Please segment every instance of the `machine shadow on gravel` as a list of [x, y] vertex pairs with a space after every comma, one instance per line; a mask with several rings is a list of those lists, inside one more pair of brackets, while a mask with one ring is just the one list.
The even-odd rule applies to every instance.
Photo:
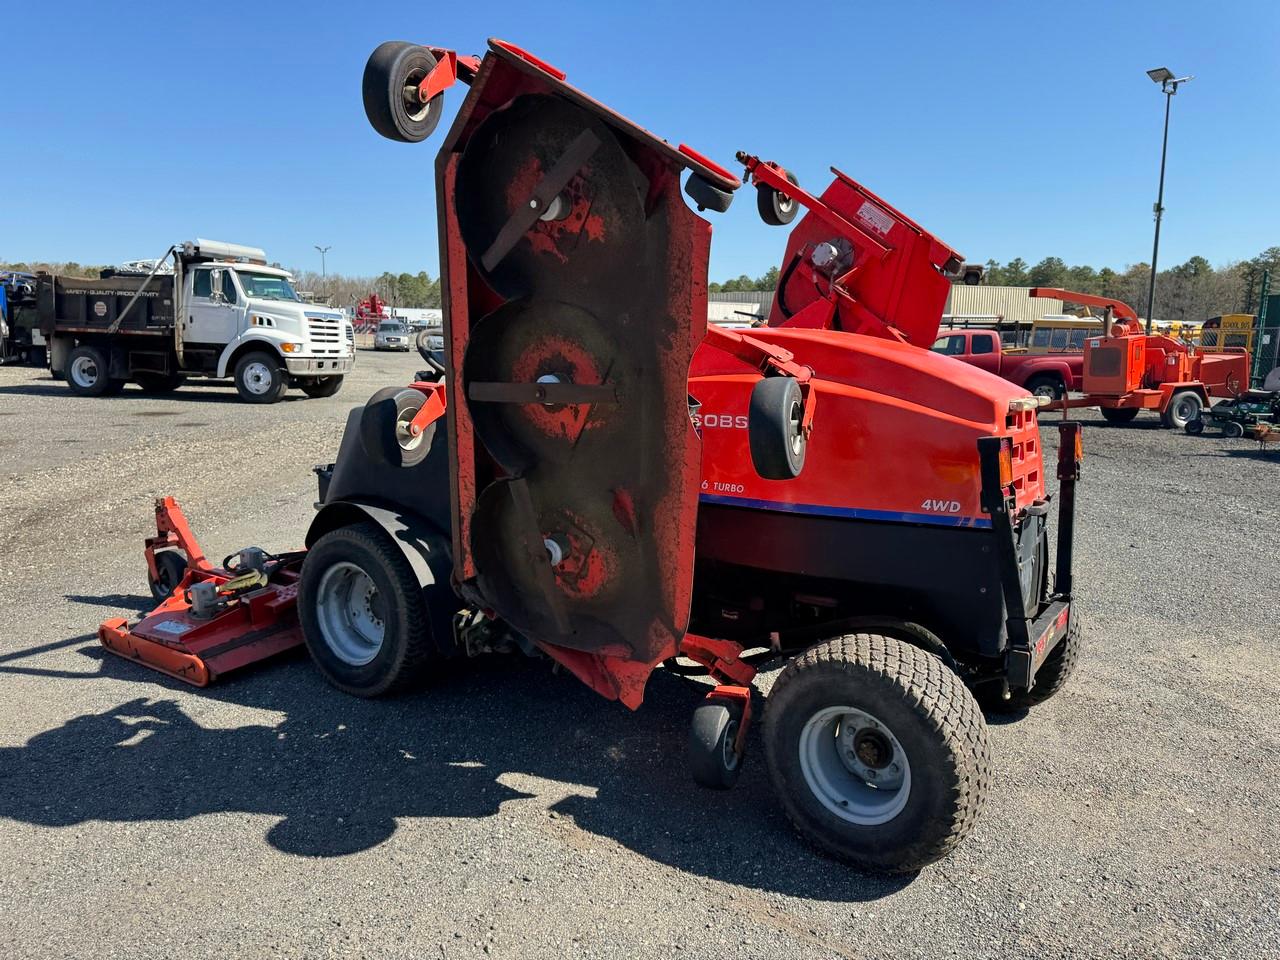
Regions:
[[[615, 841], [637, 853], [687, 872], [762, 890], [839, 902], [874, 900], [902, 889], [912, 878], [864, 874], [823, 858], [799, 842], [775, 805], [758, 743], [735, 792], [703, 792], [689, 782], [684, 762], [688, 710], [705, 689], [661, 671], [651, 682], [646, 703], [635, 717], [617, 703], [604, 703], [582, 685], [537, 663], [476, 662], [419, 694], [368, 702], [337, 693], [295, 656], [199, 692], [114, 659], [92, 644], [79, 652], [100, 662], [99, 670], [81, 676], [139, 682], [149, 693], [33, 736], [24, 746], [0, 749], [0, 817], [57, 828], [93, 820], [122, 822], [179, 821], [205, 814], [241, 812], [280, 817], [264, 839], [290, 855], [329, 857], [365, 851], [389, 839], [401, 817], [493, 817], [505, 802], [537, 797], [505, 784], [507, 773], [563, 782], [569, 793], [550, 807], [552, 831], [580, 829]], [[229, 730], [203, 726], [192, 719], [172, 695], [179, 693], [285, 714], [279, 725], [251, 724]]]

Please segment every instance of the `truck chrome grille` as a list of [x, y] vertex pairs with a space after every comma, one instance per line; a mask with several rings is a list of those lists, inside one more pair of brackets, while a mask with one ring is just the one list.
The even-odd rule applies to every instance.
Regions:
[[343, 353], [344, 348], [344, 339], [341, 321], [308, 317], [308, 331], [314, 353], [318, 355], [327, 355]]

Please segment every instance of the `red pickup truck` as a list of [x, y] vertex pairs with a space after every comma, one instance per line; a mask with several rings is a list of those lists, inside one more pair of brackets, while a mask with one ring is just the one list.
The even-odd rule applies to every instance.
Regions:
[[979, 329], [942, 329], [931, 350], [950, 356], [986, 370], [1023, 387], [1035, 395], [1060, 400], [1067, 392], [1080, 389], [1083, 367], [1083, 352], [1025, 353], [1019, 352], [1005, 353], [998, 332]]

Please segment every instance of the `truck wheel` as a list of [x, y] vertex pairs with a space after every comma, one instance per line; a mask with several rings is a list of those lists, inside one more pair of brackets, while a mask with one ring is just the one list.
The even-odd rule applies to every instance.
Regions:
[[803, 395], [799, 384], [792, 376], [765, 377], [756, 383], [751, 394], [748, 419], [748, 437], [753, 465], [760, 476], [767, 479], [788, 480], [799, 476], [804, 466], [807, 444], [802, 430], [803, 412]]
[[1187, 423], [1200, 418], [1204, 403], [1196, 392], [1189, 390], [1184, 390], [1174, 393], [1167, 407], [1162, 415], [1162, 421], [1166, 427], [1176, 429], [1184, 429]]
[[1129, 423], [1133, 421], [1139, 413], [1139, 409], [1135, 407], [1123, 408], [1110, 408], [1102, 407], [1101, 412], [1103, 417], [1109, 424], [1116, 425], [1121, 425]]
[[1065, 393], [1064, 385], [1061, 379], [1050, 375], [1041, 375], [1032, 378], [1026, 385], [1026, 389], [1034, 396], [1041, 397], [1047, 397], [1051, 400], [1056, 401], [1062, 398]]
[[297, 383], [298, 387], [310, 398], [322, 398], [334, 396], [340, 389], [344, 379], [341, 375], [325, 377], [300, 379]]
[[421, 678], [432, 655], [423, 590], [405, 558], [375, 523], [363, 523], [330, 531], [319, 538], [304, 560], [299, 587], [299, 614], [308, 651], [323, 676], [337, 688], [360, 697], [374, 697], [409, 686]]
[[962, 681], [935, 656], [891, 638], [872, 634], [843, 636], [811, 648], [784, 668], [766, 702], [764, 743], [770, 776], [783, 807], [798, 832], [818, 849], [858, 867], [898, 872], [914, 871], [945, 856], [971, 831], [982, 806], [992, 773], [986, 725], [976, 701]]
[[91, 344], [83, 344], [74, 348], [69, 355], [66, 368], [66, 377], [70, 390], [79, 396], [100, 397], [112, 393], [115, 385], [108, 375], [109, 368], [107, 356], [100, 348]]
[[1037, 672], [1035, 686], [1030, 690], [1013, 691], [1008, 700], [995, 696], [984, 698], [982, 705], [992, 713], [1020, 712], [1045, 701], [1063, 689], [1077, 669], [1083, 644], [1083, 622], [1079, 613], [1073, 607], [1071, 623], [1067, 634], [1046, 658]]
[[424, 105], [416, 97], [416, 88], [438, 64], [434, 55], [424, 47], [401, 41], [387, 41], [378, 46], [367, 61], [363, 76], [362, 93], [366, 115], [373, 129], [386, 138], [400, 142], [419, 142], [429, 137], [440, 121], [443, 111], [443, 94], [438, 94]]
[[138, 373], [134, 375], [134, 382], [147, 394], [162, 394], [169, 393], [175, 390], [185, 382], [185, 377], [180, 374]]
[[271, 354], [264, 351], [253, 351], [242, 356], [237, 362], [234, 369], [234, 381], [238, 392], [242, 400], [249, 403], [266, 404], [277, 402], [283, 394], [287, 386], [286, 378], [277, 358]]
[[422, 392], [410, 388], [386, 387], [374, 394], [367, 402], [361, 416], [361, 443], [367, 455], [377, 463], [400, 467], [411, 467], [423, 461], [429, 452], [434, 435], [434, 423], [417, 437], [412, 436], [407, 427], [427, 399]]

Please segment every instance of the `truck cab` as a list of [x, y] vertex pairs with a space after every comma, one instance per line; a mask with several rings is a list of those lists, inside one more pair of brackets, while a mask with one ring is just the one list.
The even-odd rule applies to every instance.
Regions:
[[[931, 348], [933, 352], [953, 357], [1018, 385], [1036, 396], [1059, 400], [1072, 390], [1079, 390], [1083, 371], [1083, 353], [1059, 352], [1041, 354], [1030, 351], [1006, 352], [998, 332], [990, 329], [952, 329], [940, 329]], [[1046, 327], [1051, 345], [1055, 334]], [[1064, 342], [1070, 341], [1064, 329]], [[1035, 327], [1031, 338], [1035, 342]]]

